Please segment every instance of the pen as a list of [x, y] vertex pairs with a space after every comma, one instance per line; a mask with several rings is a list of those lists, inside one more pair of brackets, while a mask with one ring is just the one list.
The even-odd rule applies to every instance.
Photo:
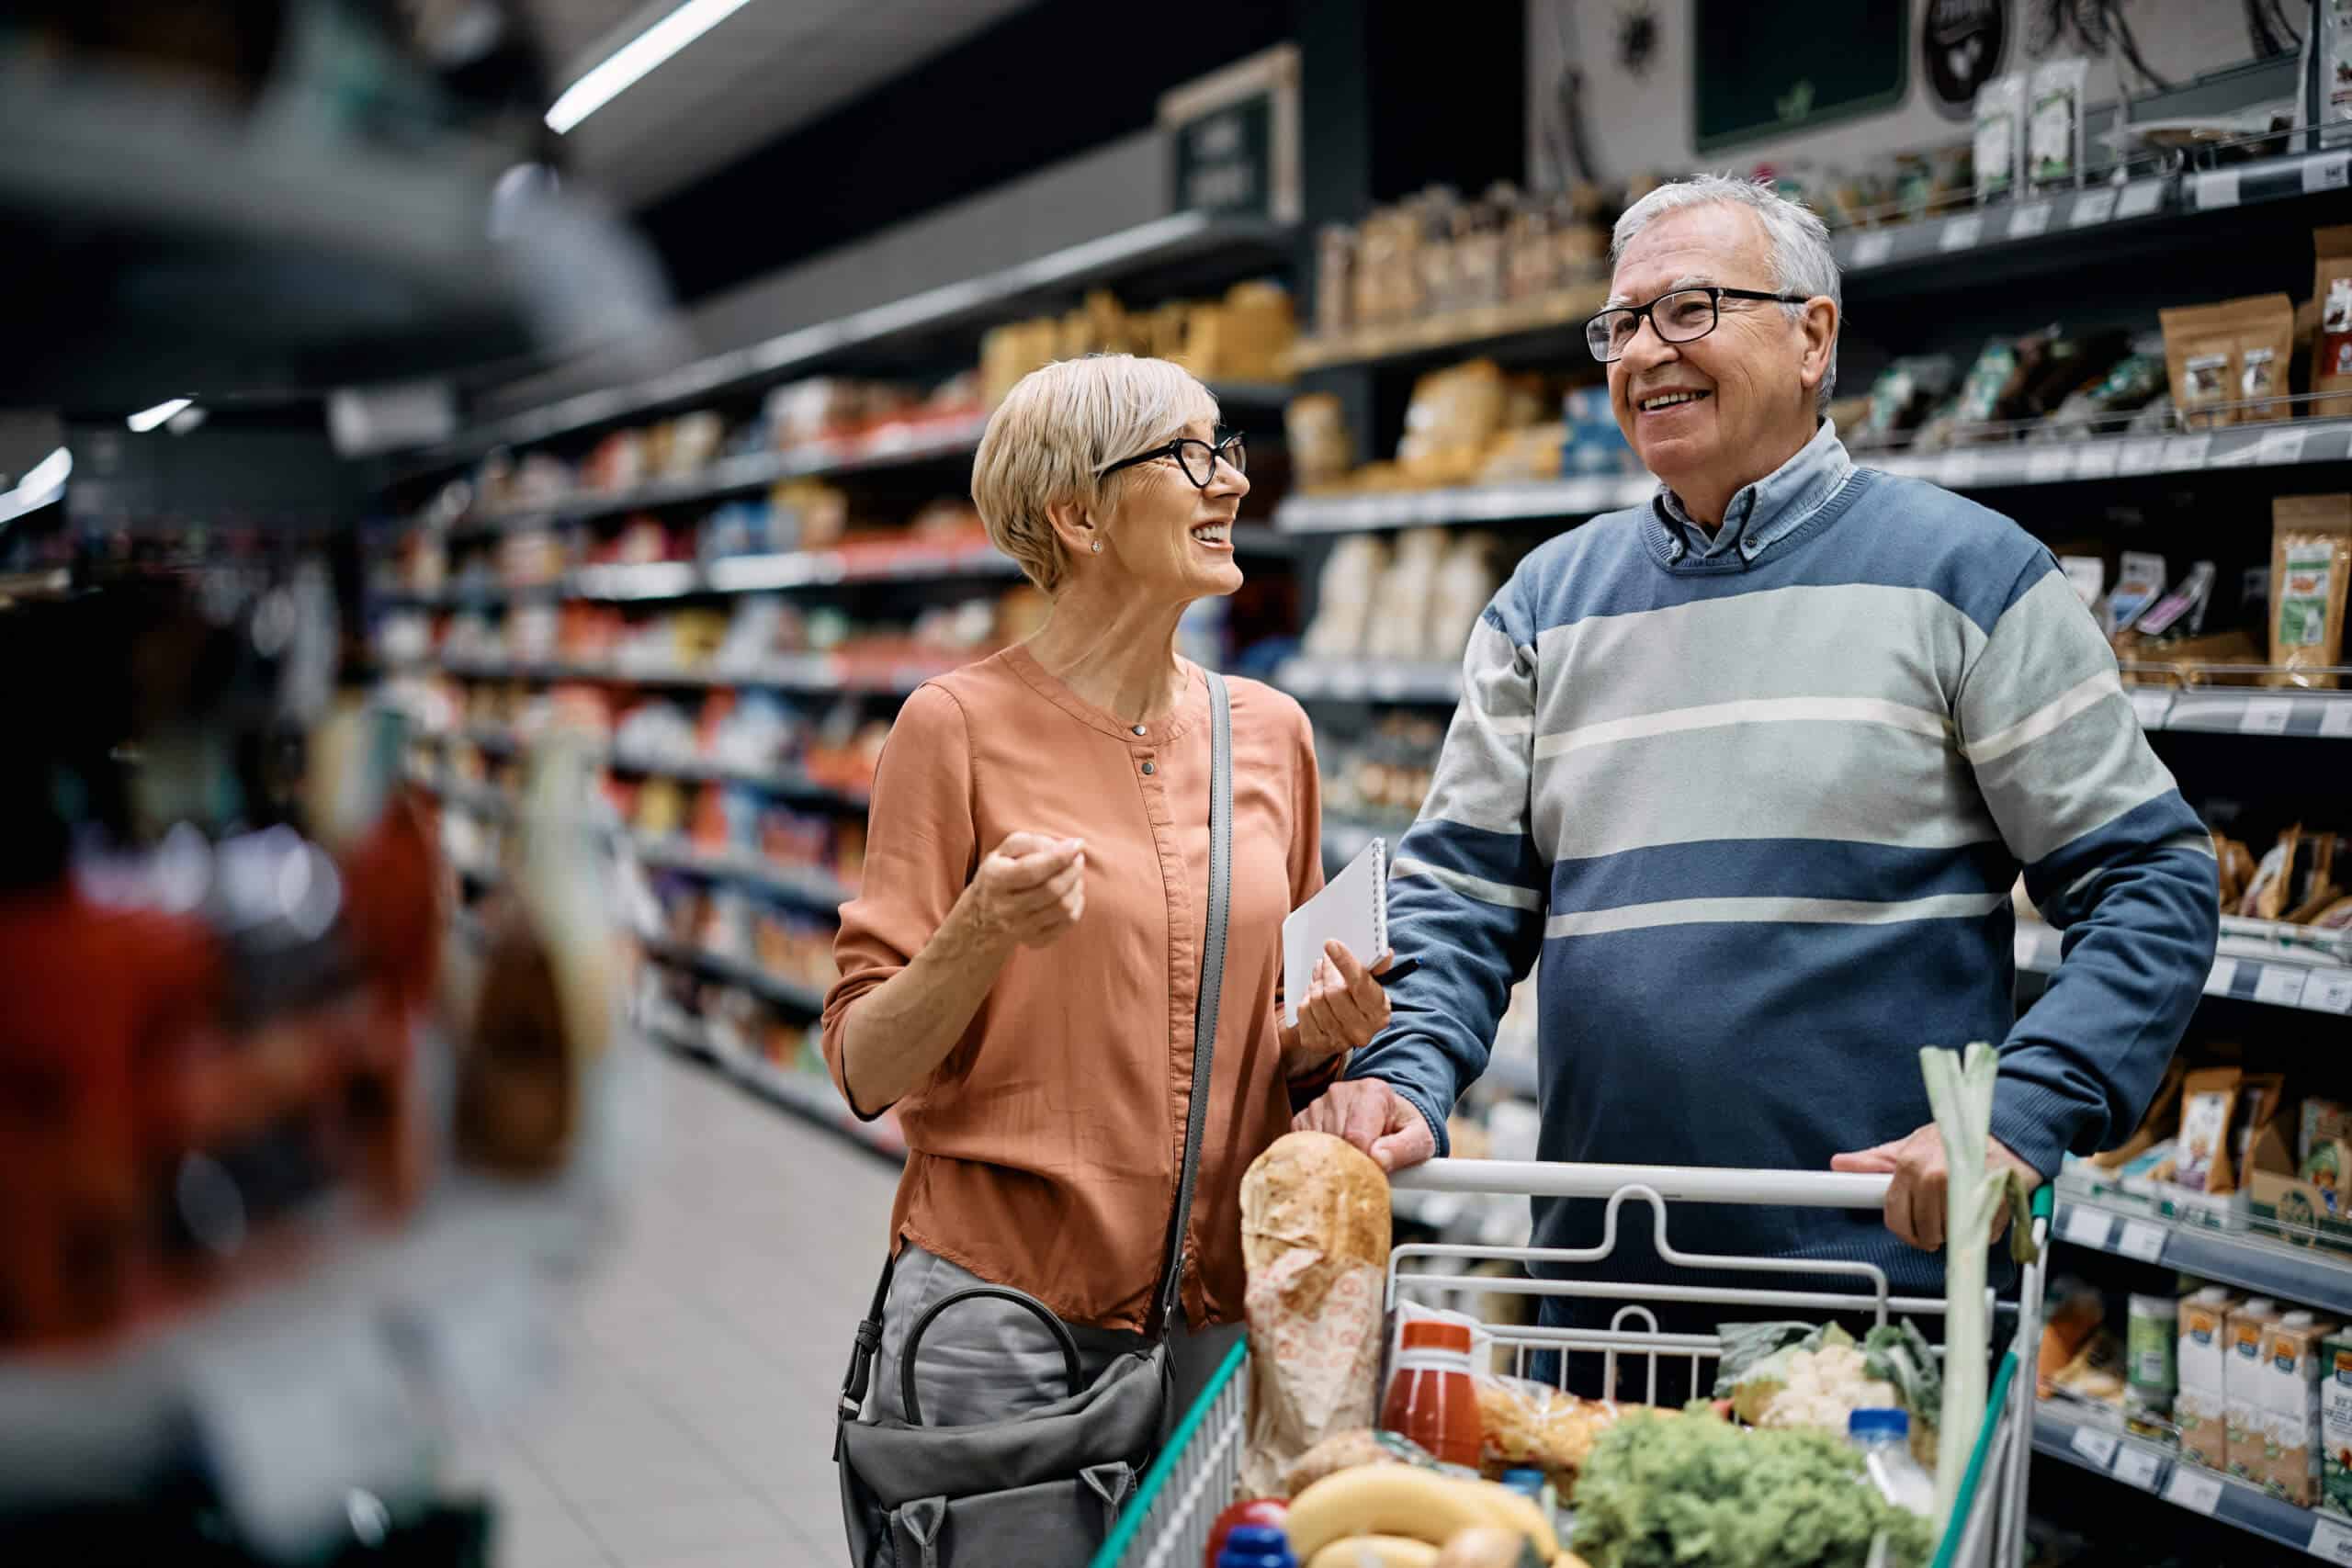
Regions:
[[1416, 958], [1406, 958], [1394, 963], [1385, 972], [1375, 976], [1384, 987], [1392, 987], [1397, 982], [1417, 971], [1420, 962]]

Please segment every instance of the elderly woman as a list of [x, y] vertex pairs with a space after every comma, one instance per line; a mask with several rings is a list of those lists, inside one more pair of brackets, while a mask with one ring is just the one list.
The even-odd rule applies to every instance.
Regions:
[[[895, 1256], [874, 1383], [876, 1416], [901, 1415], [899, 1362], [909, 1325], [937, 1300], [981, 1282], [1033, 1295], [1072, 1327], [1090, 1377], [1151, 1331], [1188, 1114], [1210, 856], [1211, 702], [1203, 671], [1176, 653], [1178, 624], [1190, 603], [1240, 587], [1232, 531], [1248, 484], [1241, 437], [1218, 434], [1216, 401], [1194, 378], [1168, 361], [1108, 355], [1047, 366], [1020, 381], [989, 423], [974, 465], [973, 497], [993, 539], [1053, 602], [1048, 621], [1027, 642], [920, 687], [905, 704], [876, 771], [862, 897], [843, 908], [822, 1048], [841, 1092], [862, 1118], [896, 1107], [910, 1153], [888, 1237]], [[1281, 1022], [1281, 921], [1321, 886], [1317, 766], [1308, 721], [1294, 701], [1257, 682], [1234, 679], [1230, 686], [1233, 874], [1212, 1085], [1173, 1343], [1178, 1404], [1213, 1371], [1244, 1305], [1238, 1190], [1243, 1171], [1388, 1016], [1379, 982], [1338, 944], [1324, 956], [1295, 1030]], [[923, 1332], [916, 1372], [922, 1419], [934, 1426], [1004, 1418], [1063, 1396], [1062, 1359], [1044, 1325], [1017, 1304], [962, 1302]]]

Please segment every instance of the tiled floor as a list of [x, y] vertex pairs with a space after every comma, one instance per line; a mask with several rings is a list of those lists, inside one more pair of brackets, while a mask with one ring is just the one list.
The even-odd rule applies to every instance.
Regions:
[[869, 1300], [897, 1175], [891, 1165], [794, 1116], [758, 1102], [712, 1072], [663, 1056], [652, 1080], [660, 1094], [657, 1142], [646, 1151], [626, 1233], [597, 1277], [582, 1285], [561, 1386], [503, 1436], [468, 1446], [459, 1478], [484, 1483], [498, 1504], [500, 1568], [791, 1568], [846, 1562], [831, 1446], [831, 1414], [854, 1324]]

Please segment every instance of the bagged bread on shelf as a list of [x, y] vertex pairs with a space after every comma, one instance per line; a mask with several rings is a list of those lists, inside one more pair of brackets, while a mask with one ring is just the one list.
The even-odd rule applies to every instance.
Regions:
[[1303, 491], [1338, 484], [1346, 478], [1357, 457], [1338, 396], [1328, 393], [1313, 393], [1292, 399], [1284, 409], [1284, 432], [1293, 462], [1295, 481]]
[[2347, 581], [2352, 580], [2352, 495], [2280, 496], [2274, 500], [2269, 662], [2280, 671], [2266, 679], [2272, 685], [2334, 688], [2338, 683], [2336, 676], [2317, 672], [2342, 662]]
[[1436, 526], [1406, 531], [1396, 542], [1394, 560], [1378, 583], [1363, 645], [1363, 653], [1374, 658], [1398, 660], [1419, 660], [1430, 657], [1431, 630], [1430, 611], [1448, 543], [1447, 531]]
[[2312, 367], [2311, 391], [2321, 395], [2310, 409], [2311, 417], [2335, 417], [2352, 414], [2352, 225], [2336, 225], [2314, 230], [2314, 305], [2317, 314]]
[[1390, 552], [1386, 540], [1379, 536], [1359, 535], [1343, 539], [1332, 548], [1320, 572], [1315, 616], [1301, 643], [1306, 655], [1321, 659], [1348, 659], [1366, 651], [1367, 631], [1375, 589], [1386, 579]]
[[2285, 294], [2268, 294], [2198, 306], [2160, 310], [2173, 402], [2185, 427], [2202, 430], [2234, 423], [2271, 422], [2290, 417], [2289, 374], [2294, 334], [2294, 306]]
[[1241, 1238], [1248, 1280], [1244, 1303], [1251, 1339], [1250, 1428], [1240, 1472], [1244, 1495], [1275, 1495], [1293, 1464], [1317, 1444], [1334, 1435], [1372, 1427], [1377, 1416], [1378, 1377], [1384, 1348], [1383, 1297], [1392, 1222], [1387, 1180], [1375, 1163], [1343, 1139], [1318, 1133], [1293, 1133], [1278, 1140], [1250, 1166], [1240, 1187]]
[[1456, 536], [1446, 550], [1429, 603], [1425, 657], [1442, 662], [1456, 661], [1463, 656], [1473, 626], [1500, 585], [1500, 577], [1493, 564], [1497, 550], [1496, 538], [1480, 531]]

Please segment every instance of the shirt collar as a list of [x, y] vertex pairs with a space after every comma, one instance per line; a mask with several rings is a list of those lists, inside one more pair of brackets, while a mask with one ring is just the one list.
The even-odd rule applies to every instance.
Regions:
[[1657, 492], [1659, 506], [1669, 525], [1669, 555], [1709, 559], [1737, 550], [1750, 561], [1804, 523], [1844, 485], [1854, 466], [1831, 421], [1824, 417], [1812, 438], [1778, 469], [1736, 492], [1726, 507], [1722, 525], [1712, 530], [1692, 519], [1678, 496], [1662, 484]]

